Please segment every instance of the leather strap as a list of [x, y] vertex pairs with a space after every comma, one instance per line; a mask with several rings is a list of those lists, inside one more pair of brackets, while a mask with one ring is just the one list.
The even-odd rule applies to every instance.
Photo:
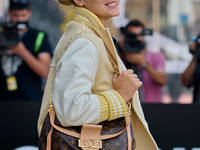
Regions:
[[51, 126], [50, 132], [48, 133], [47, 138], [47, 145], [46, 150], [51, 150], [51, 139], [53, 131], [53, 127]]
[[79, 141], [79, 147], [80, 147], [84, 150], [99, 150], [99, 148], [102, 148], [102, 141], [100, 141], [100, 136], [102, 128], [102, 125], [93, 125], [83, 124], [82, 126], [81, 133]]
[[80, 138], [80, 134], [66, 129], [60, 127], [54, 124], [55, 118], [55, 110], [53, 106], [52, 106], [49, 111], [50, 118], [50, 122], [52, 126], [52, 127], [61, 132], [74, 137], [79, 138]]
[[[54, 107], [51, 107], [50, 110], [49, 114], [50, 116], [50, 122], [53, 127], [54, 128], [59, 131], [68, 135], [78, 138], [80, 138], [80, 134], [72, 131], [70, 131], [66, 129], [59, 127], [58, 126], [54, 124], [55, 116], [55, 111]], [[119, 135], [125, 131], [130, 123], [130, 121], [128, 122], [126, 122], [126, 127], [121, 131], [117, 133], [108, 135], [102, 135], [100, 136], [100, 140], [103, 140], [113, 138]], [[127, 114], [126, 118], [129, 117]]]
[[[131, 150], [132, 146], [131, 133], [130, 127], [131, 129], [130, 123], [129, 124], [127, 128], [127, 133], [128, 145], [127, 143], [128, 147], [128, 150]], [[130, 116], [129, 118], [129, 116], [126, 117], [126, 122], [130, 122]]]

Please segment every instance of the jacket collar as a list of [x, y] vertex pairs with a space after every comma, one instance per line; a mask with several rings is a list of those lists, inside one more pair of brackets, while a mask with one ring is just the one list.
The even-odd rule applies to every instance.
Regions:
[[74, 8], [75, 14], [74, 21], [82, 21], [90, 24], [96, 27], [101, 29], [105, 29], [105, 28], [97, 16], [93, 13], [87, 9], [83, 8], [84, 7], [79, 7], [75, 6]]
[[107, 49], [112, 56], [115, 62], [118, 66], [119, 69], [120, 67], [118, 61], [118, 59], [115, 46], [114, 45], [111, 34], [110, 35], [109, 29], [104, 27], [99, 18], [93, 13], [87, 9], [83, 8], [84, 7], [79, 7], [75, 6], [74, 8], [75, 14], [74, 21], [83, 22], [88, 26], [95, 31], [95, 32], [103, 41]]

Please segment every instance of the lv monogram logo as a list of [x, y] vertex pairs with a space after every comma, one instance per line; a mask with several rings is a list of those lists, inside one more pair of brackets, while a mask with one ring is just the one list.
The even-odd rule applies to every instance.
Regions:
[[86, 141], [85, 139], [85, 145], [88, 147], [94, 147], [96, 143], [95, 142], [95, 141], [91, 139], [87, 139]]
[[80, 147], [84, 148], [82, 147], [91, 148], [102, 148], [102, 141], [100, 140], [95, 140], [89, 139], [83, 140], [79, 139], [79, 144], [78, 142], [79, 147]]

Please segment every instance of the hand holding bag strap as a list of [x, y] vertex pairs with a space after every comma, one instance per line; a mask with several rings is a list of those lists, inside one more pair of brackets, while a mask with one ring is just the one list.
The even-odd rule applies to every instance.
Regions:
[[[126, 123], [128, 123], [127, 130], [128, 147], [128, 150], [131, 150], [132, 146], [131, 136], [131, 132], [130, 127], [131, 129], [130, 122], [130, 116], [128, 115], [131, 115], [131, 103], [129, 102], [127, 102], [128, 114], [125, 118], [126, 119]], [[107, 55], [110, 61], [115, 73], [118, 75], [120, 75], [120, 71], [117, 64], [115, 63], [118, 61], [114, 61], [114, 59], [110, 53], [111, 52], [107, 51]]]

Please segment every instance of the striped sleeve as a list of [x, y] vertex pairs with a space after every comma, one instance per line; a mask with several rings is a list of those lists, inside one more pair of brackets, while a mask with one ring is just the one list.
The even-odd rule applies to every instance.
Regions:
[[99, 101], [101, 110], [100, 115], [99, 123], [100, 122], [107, 120], [109, 121], [112, 120], [123, 117], [127, 115], [127, 109], [126, 104], [122, 97], [121, 96], [117, 91], [113, 90], [109, 91], [106, 91], [101, 93], [97, 95], [96, 95]]

